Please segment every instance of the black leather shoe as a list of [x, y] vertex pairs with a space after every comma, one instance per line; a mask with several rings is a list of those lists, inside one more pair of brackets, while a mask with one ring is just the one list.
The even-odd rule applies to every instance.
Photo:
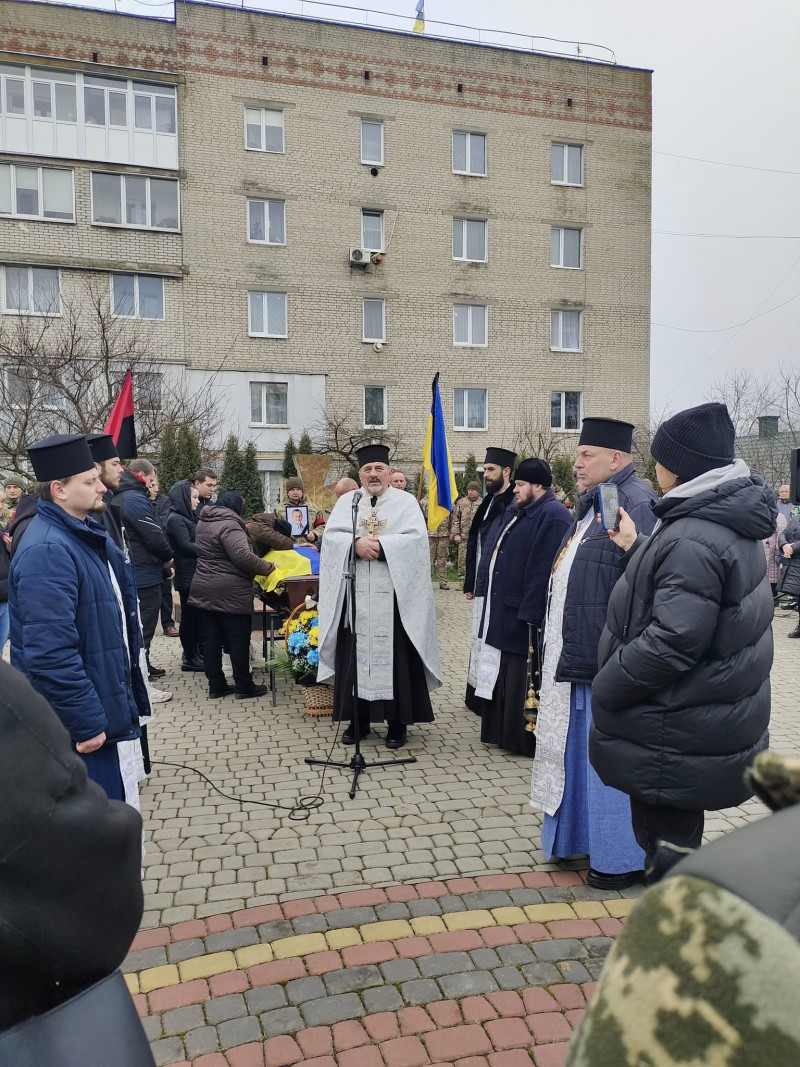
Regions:
[[790, 631], [787, 635], [787, 637], [792, 638], [800, 638], [800, 623], [794, 630]]
[[386, 741], [386, 747], [390, 749], [398, 749], [404, 746], [407, 741], [407, 729], [405, 725], [390, 724], [388, 729]]
[[252, 684], [248, 689], [234, 692], [237, 700], [241, 700], [260, 697], [268, 692], [268, 686]]
[[209, 699], [217, 699], [232, 695], [235, 693], [235, 687], [226, 685], [224, 689], [209, 689], [208, 695]]
[[167, 673], [165, 669], [158, 668], [148, 664], [148, 671], [149, 679], [153, 680], [156, 678], [165, 676]]
[[[354, 724], [351, 722], [341, 737], [342, 744], [349, 745], [355, 744], [355, 731]], [[372, 732], [369, 722], [359, 722], [359, 736], [362, 740]]]
[[587, 883], [594, 888], [604, 890], [622, 890], [643, 882], [645, 873], [641, 870], [612, 874], [598, 871], [590, 867], [587, 876]]
[[204, 672], [205, 668], [204, 661], [198, 658], [194, 658], [190, 660], [186, 659], [182, 660], [181, 669], [182, 671], [191, 672]]

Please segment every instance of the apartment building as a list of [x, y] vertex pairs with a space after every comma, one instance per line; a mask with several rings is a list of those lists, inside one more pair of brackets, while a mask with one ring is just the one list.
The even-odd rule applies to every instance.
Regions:
[[646, 424], [649, 402], [651, 73], [614, 65], [198, 3], [177, 2], [173, 21], [22, 1], [0, 7], [0, 298], [4, 315], [57, 316], [65, 300], [79, 299], [89, 277], [107, 291], [111, 314], [135, 319], [163, 360], [164, 375], [213, 376], [229, 431], [256, 442], [268, 492], [274, 493], [285, 439], [335, 423], [399, 434], [401, 461], [416, 461], [423, 442], [433, 374], [438, 371], [454, 462], [492, 443], [513, 447], [522, 431], [559, 434], [568, 448], [584, 414], [602, 414]]

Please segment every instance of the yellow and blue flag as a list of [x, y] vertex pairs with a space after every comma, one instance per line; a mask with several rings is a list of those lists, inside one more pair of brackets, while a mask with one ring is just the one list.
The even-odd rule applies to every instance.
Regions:
[[413, 32], [418, 33], [424, 33], [424, 23], [425, 19], [424, 10], [424, 0], [418, 0], [416, 8], [416, 19], [413, 26]]
[[446, 435], [439, 388], [439, 373], [437, 372], [432, 384], [432, 402], [423, 454], [423, 470], [428, 470], [429, 476], [427, 526], [430, 531], [436, 530], [452, 511], [457, 495], [457, 488]]

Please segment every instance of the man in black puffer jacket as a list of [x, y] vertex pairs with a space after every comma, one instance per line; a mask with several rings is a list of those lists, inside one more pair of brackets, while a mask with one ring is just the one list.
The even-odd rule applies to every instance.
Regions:
[[590, 760], [604, 782], [631, 795], [633, 831], [651, 863], [658, 838], [687, 848], [700, 845], [705, 811], [739, 805], [753, 793], [744, 783], [744, 771], [768, 742], [773, 605], [761, 541], [773, 531], [777, 516], [774, 495], [743, 461], [734, 459], [734, 429], [724, 404], [707, 404], [678, 414], [660, 426], [651, 446], [664, 496], [653, 510], [660, 521], [649, 538], [635, 538], [634, 525], [624, 520], [614, 542], [626, 549], [626, 570], [610, 597], [607, 627], [599, 645], [599, 670], [592, 687], [593, 726], [590, 735]]

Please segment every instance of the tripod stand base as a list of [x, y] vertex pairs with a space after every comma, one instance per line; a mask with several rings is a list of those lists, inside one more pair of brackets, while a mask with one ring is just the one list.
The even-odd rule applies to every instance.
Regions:
[[371, 768], [378, 768], [396, 765], [415, 763], [418, 759], [413, 756], [387, 760], [367, 762], [360, 751], [356, 751], [348, 762], [318, 759], [306, 757], [306, 764], [311, 765], [340, 768], [353, 771], [353, 777], [349, 795], [352, 800], [355, 796], [359, 777], [362, 772]]

